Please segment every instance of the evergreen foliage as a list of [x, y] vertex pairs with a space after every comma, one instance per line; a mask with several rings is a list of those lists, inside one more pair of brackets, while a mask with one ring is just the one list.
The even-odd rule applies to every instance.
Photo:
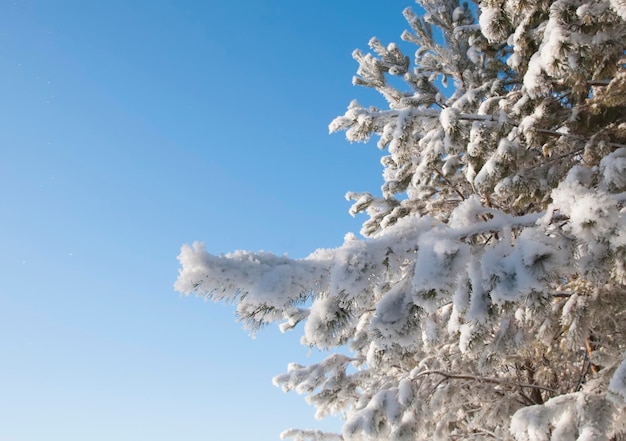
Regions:
[[279, 322], [283, 332], [303, 324], [302, 344], [332, 352], [322, 363], [306, 366], [293, 364], [273, 382], [284, 390], [305, 394], [320, 416], [341, 415], [345, 420], [342, 435], [291, 429], [282, 434], [296, 440], [618, 440], [626, 431], [626, 59], [626, 2], [619, 0], [485, 0], [472, 6], [453, 0], [418, 0], [422, 14], [404, 10], [409, 28], [401, 38], [414, 46], [415, 54], [406, 54], [396, 45], [370, 40], [371, 53], [353, 52], [359, 67], [353, 84], [375, 89], [387, 100], [388, 108], [363, 107], [356, 102], [330, 124], [330, 132], [345, 131], [348, 141], [366, 141], [376, 135], [383, 156], [384, 178], [381, 195], [348, 192], [352, 214], [367, 213], [360, 239], [348, 234], [341, 248], [317, 250], [305, 259], [294, 260], [265, 253], [238, 252], [220, 256], [208, 255], [201, 243], [183, 247], [179, 257], [181, 268], [176, 287], [180, 292], [236, 302], [239, 317], [253, 332], [266, 323]]

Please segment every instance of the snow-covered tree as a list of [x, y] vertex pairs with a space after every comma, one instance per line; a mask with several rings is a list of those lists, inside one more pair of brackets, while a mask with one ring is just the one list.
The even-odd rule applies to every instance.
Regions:
[[360, 239], [350, 233], [340, 248], [318, 250], [298, 261], [268, 253], [237, 252], [220, 256], [209, 255], [201, 243], [183, 247], [179, 258], [181, 266], [177, 291], [236, 302], [238, 316], [253, 332], [266, 323], [280, 322], [282, 331], [303, 328], [302, 344], [330, 351], [325, 361], [307, 366], [293, 364], [273, 381], [284, 390], [304, 393], [317, 410], [317, 416], [340, 415], [344, 420], [342, 435], [292, 429], [282, 435], [297, 440], [618, 440], [626, 431], [626, 2], [622, 0], [485, 0], [472, 6], [453, 0], [418, 0], [420, 15], [407, 8], [404, 12], [409, 28], [401, 38], [416, 51], [409, 56], [393, 43], [386, 45], [374, 38], [369, 43], [372, 53], [353, 52], [359, 67], [353, 84], [373, 88], [385, 97], [389, 108], [364, 107], [355, 101], [330, 126], [331, 132], [344, 131], [350, 141], [368, 141], [374, 135], [384, 153], [382, 194], [348, 193], [352, 214], [367, 213]]

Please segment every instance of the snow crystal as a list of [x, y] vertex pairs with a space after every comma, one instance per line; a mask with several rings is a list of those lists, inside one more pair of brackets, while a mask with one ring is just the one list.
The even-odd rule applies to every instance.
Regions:
[[539, 52], [536, 52], [531, 58], [528, 64], [527, 71], [523, 79], [523, 83], [528, 93], [529, 97], [534, 98], [538, 97], [546, 87], [546, 80], [543, 71], [543, 66], [541, 56]]
[[480, 199], [476, 196], [472, 196], [460, 203], [458, 207], [451, 213], [449, 223], [450, 227], [455, 228], [465, 228], [475, 224], [480, 221], [480, 216], [486, 213], [485, 207], [481, 204]]
[[425, 346], [428, 346], [438, 340], [438, 330], [437, 323], [430, 317], [426, 317], [422, 324], [422, 340]]
[[389, 291], [385, 295], [378, 303], [376, 309], [376, 316], [373, 325], [380, 330], [387, 330], [394, 325], [399, 323], [402, 324], [407, 314], [407, 306], [410, 301], [410, 297], [407, 296], [406, 287], [401, 285], [397, 285]]
[[614, 202], [607, 194], [594, 191], [588, 189], [573, 179], [560, 184], [552, 193], [553, 205], [569, 217], [572, 232], [578, 237], [592, 241], [601, 241], [611, 236], [618, 222], [618, 212]]
[[610, 4], [614, 11], [624, 20], [626, 20], [626, 0], [610, 0]]
[[507, 60], [507, 65], [513, 69], [518, 69], [522, 64], [522, 57], [516, 52], [514, 52]]
[[621, 191], [626, 190], [626, 148], [620, 148], [603, 158], [600, 164], [600, 168], [602, 176], [602, 185], [609, 190], [614, 191]]
[[414, 398], [414, 394], [411, 380], [405, 378], [400, 381], [398, 387], [398, 402], [403, 406], [409, 406]]
[[441, 125], [446, 132], [453, 130], [458, 120], [459, 112], [456, 108], [449, 107], [442, 110], [440, 114], [439, 119]]
[[475, 64], [480, 64], [481, 60], [481, 55], [480, 51], [473, 46], [470, 46], [466, 53], [469, 59]]
[[610, 381], [609, 386], [609, 391], [619, 396], [621, 402], [621, 406], [626, 405], [626, 357], [621, 363], [614, 373]]
[[304, 326], [304, 335], [302, 338], [303, 345], [314, 345], [321, 349], [325, 349], [337, 345], [339, 342], [338, 336], [331, 330], [336, 322], [337, 318], [340, 313], [340, 309], [336, 299], [329, 296], [316, 299], [311, 306], [308, 318]]
[[507, 37], [506, 36], [500, 26], [505, 19], [502, 9], [498, 7], [489, 7], [480, 5], [481, 11], [479, 21], [482, 33], [485, 35], [490, 42], [498, 42]]
[[452, 20], [455, 22], [457, 22], [463, 18], [465, 11], [462, 7], [457, 7], [453, 12], [452, 16]]
[[[571, 440], [576, 439], [576, 426], [573, 422], [573, 413], [576, 398], [575, 394], [568, 394], [552, 398], [542, 405], [527, 406], [517, 411], [511, 419], [510, 430], [518, 441], [548, 441], [552, 439], [557, 440]], [[551, 424], [564, 437], [556, 438], [550, 437], [550, 428]]]
[[293, 429], [289, 429], [284, 431], [280, 434], [280, 439], [285, 439], [290, 438], [296, 441], [343, 441], [344, 438], [341, 435], [332, 433], [324, 432], [317, 430], [307, 430]]
[[[417, 294], [414, 298], [415, 303], [431, 312], [439, 306], [438, 295], [430, 293], [452, 293], [457, 285], [454, 277], [449, 277], [450, 274], [458, 274], [462, 272], [466, 253], [466, 249], [458, 242], [443, 238], [437, 238], [436, 234], [429, 234], [420, 239], [418, 243], [418, 253], [415, 265], [415, 271], [412, 284]], [[422, 293], [426, 295], [418, 295]]]

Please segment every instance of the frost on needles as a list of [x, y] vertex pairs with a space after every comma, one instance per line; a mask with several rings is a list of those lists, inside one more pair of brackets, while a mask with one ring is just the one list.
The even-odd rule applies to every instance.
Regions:
[[340, 248], [317, 250], [305, 259], [295, 260], [266, 253], [237, 252], [220, 256], [209, 255], [201, 244], [183, 247], [179, 258], [181, 267], [176, 289], [183, 293], [236, 302], [239, 319], [254, 332], [264, 324], [277, 322], [283, 331], [301, 329], [303, 344], [329, 351], [324, 362], [307, 366], [293, 364], [273, 382], [284, 390], [305, 394], [320, 418], [338, 414], [344, 421], [341, 435], [291, 428], [282, 435], [297, 440], [619, 440], [626, 434], [626, 43], [626, 2], [622, 0], [491, 0], [469, 5], [450, 0], [418, 1], [420, 14], [405, 9], [409, 29], [402, 34], [403, 46], [414, 52], [404, 53], [399, 45], [370, 40], [371, 53], [353, 52], [359, 67], [353, 84], [374, 89], [386, 98], [387, 108], [364, 107], [356, 102], [330, 124], [331, 132], [344, 131], [349, 141], [367, 142], [374, 134], [383, 155], [384, 179], [381, 194], [348, 193], [352, 214], [367, 213], [359, 238], [349, 234]]

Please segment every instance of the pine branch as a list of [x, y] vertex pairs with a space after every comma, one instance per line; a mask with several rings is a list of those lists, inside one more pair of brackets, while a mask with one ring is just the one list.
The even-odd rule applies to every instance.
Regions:
[[575, 294], [576, 293], [566, 292], [554, 292], [556, 293], [552, 293], [552, 297], [555, 298], [568, 298]]
[[591, 342], [590, 338], [586, 338], [585, 341], [585, 347], [587, 354], [591, 371], [594, 375], [598, 373], [598, 366], [597, 366], [591, 362], [591, 358], [593, 350], [593, 346]]
[[[582, 137], [575, 135], [551, 130], [543, 129], [533, 129], [538, 133], [546, 134], [546, 135], [558, 137], [566, 137], [580, 141], [587, 142], [591, 141], [591, 139]], [[610, 142], [606, 144], [613, 147], [622, 148], [626, 147], [626, 144], [612, 143]]]
[[584, 379], [586, 376], [588, 372], [591, 365], [588, 352], [584, 350], [584, 357], [580, 372], [574, 392], [578, 392], [582, 386]]
[[450, 187], [456, 192], [463, 201], [467, 199], [466, 198], [462, 192], [445, 177], [442, 172], [437, 169], [436, 167], [432, 167], [432, 170]]
[[611, 198], [617, 202], [626, 202], [626, 192], [622, 192], [622, 193], [613, 194], [612, 193]]
[[452, 239], [462, 239], [466, 237], [501, 230], [503, 225], [513, 228], [514, 227], [521, 227], [535, 224], [546, 212], [540, 212], [538, 213], [532, 213], [521, 216], [512, 216], [501, 213], [498, 212], [499, 216], [482, 223], [468, 227], [455, 229], [451, 229], [449, 236]]
[[466, 380], [500, 385], [521, 388], [528, 388], [546, 391], [553, 393], [557, 393], [557, 390], [536, 384], [532, 384], [513, 382], [493, 377], [486, 377], [467, 374], [454, 374], [437, 370], [427, 370], [419, 373], [412, 377], [413, 380], [423, 376], [432, 375], [438, 375], [443, 376], [447, 379]]

